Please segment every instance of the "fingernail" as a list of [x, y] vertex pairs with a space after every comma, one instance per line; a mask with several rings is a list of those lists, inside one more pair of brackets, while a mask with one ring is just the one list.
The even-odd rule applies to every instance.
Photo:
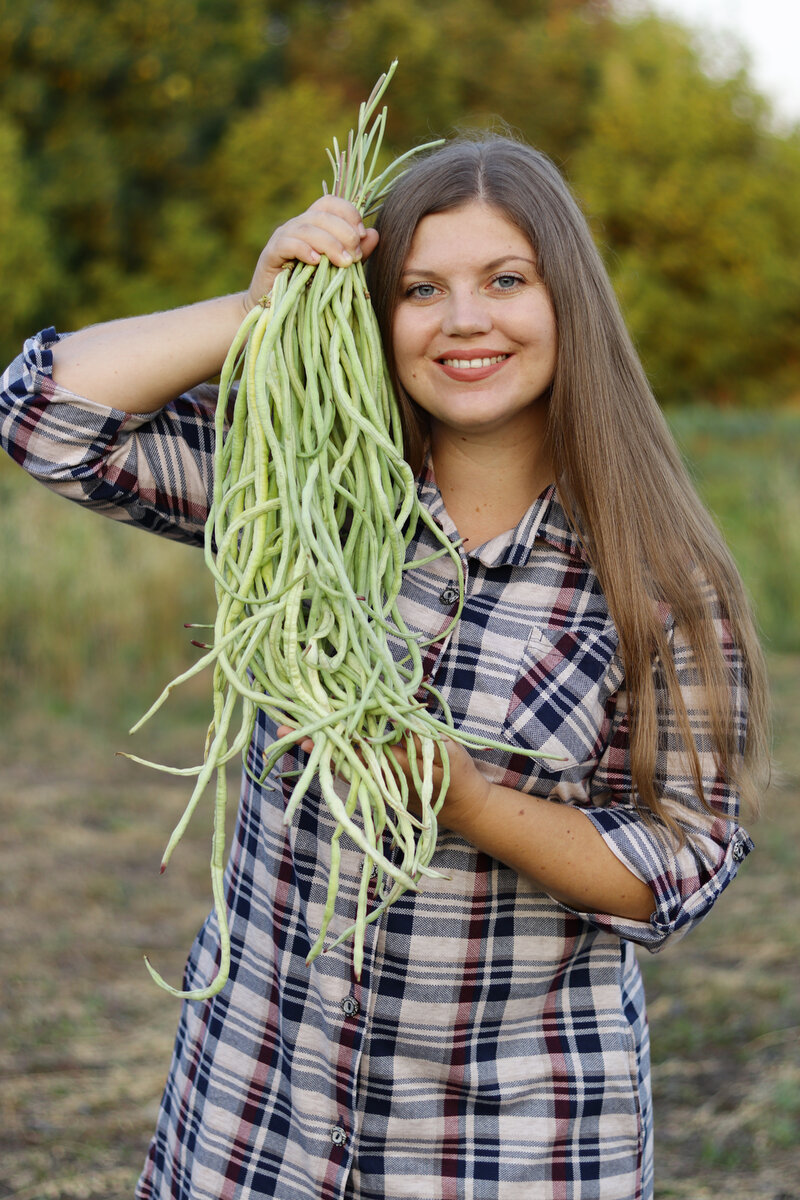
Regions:
[[341, 255], [342, 261], [344, 265], [349, 265], [353, 260], [352, 256], [349, 252], [345, 250]]

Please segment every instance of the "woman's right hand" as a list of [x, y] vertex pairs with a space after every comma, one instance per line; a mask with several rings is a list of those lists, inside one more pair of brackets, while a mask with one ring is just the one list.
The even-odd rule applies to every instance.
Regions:
[[296, 261], [316, 265], [324, 254], [336, 266], [344, 267], [360, 259], [366, 259], [377, 245], [378, 235], [375, 230], [365, 228], [359, 212], [350, 202], [339, 197], [327, 195], [314, 202], [306, 211], [283, 224], [274, 231], [261, 254], [253, 277], [244, 298], [245, 309], [249, 311], [270, 292], [277, 274], [289, 263]]
[[174, 309], [87, 327], [53, 347], [53, 377], [57, 384], [99, 403], [131, 413], [151, 413], [180, 394], [218, 374], [244, 316], [268, 294], [279, 270], [296, 260], [315, 265], [324, 254], [337, 266], [345, 266], [370, 254], [378, 241], [377, 231], [365, 229], [356, 207], [341, 198], [327, 195], [275, 230], [264, 248], [248, 290]]

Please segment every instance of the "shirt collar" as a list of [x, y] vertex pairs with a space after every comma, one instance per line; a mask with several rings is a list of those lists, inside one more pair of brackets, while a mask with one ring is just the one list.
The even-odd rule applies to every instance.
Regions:
[[[537, 539], [543, 541], [572, 557], [587, 563], [587, 556], [580, 540], [571, 527], [558, 497], [556, 485], [551, 483], [535, 500], [515, 527], [474, 548], [464, 547], [467, 557], [474, 558], [487, 568], [508, 565], [526, 565]], [[428, 452], [418, 479], [418, 490], [420, 499], [448, 537], [457, 541], [459, 534], [444, 505], [435, 477], [431, 456]]]

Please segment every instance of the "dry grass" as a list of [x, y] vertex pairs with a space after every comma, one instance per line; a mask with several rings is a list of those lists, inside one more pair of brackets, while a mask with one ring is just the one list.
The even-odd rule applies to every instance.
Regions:
[[[154, 988], [141, 962], [144, 951], [174, 981], [209, 903], [207, 824], [199, 814], [164, 878], [157, 871], [162, 845], [186, 798], [185, 782], [145, 771], [112, 755], [125, 744], [121, 722], [113, 739], [94, 728], [60, 722], [43, 731], [18, 719], [2, 750], [0, 881], [7, 916], [0, 926], [2, 980], [0, 1002], [0, 1196], [9, 1200], [130, 1200], [153, 1124], [176, 1021], [177, 1003]], [[650, 999], [656, 1100], [659, 1199], [794, 1200], [800, 1196], [797, 1169], [800, 1109], [800, 925], [796, 892], [796, 848], [800, 839], [800, 659], [783, 657], [773, 662], [781, 776], [756, 835], [758, 849], [706, 924], [670, 952], [645, 962]], [[196, 757], [203, 730], [180, 711], [137, 743], [137, 749], [187, 763]]]
[[728, 1200], [797, 1200], [800, 1196], [800, 907], [797, 892], [797, 850], [800, 832], [800, 658], [789, 656], [773, 660], [771, 670], [776, 716], [776, 774], [762, 820], [752, 830], [757, 849], [742, 867], [739, 878], [698, 931], [661, 956], [644, 963], [652, 1031], [657, 1135], [658, 1197], [701, 1200], [723, 1196]]
[[[4, 963], [0, 1004], [0, 1196], [21, 1200], [76, 1200], [83, 1197], [129, 1200], [154, 1122], [176, 1022], [177, 1003], [150, 983], [141, 958], [146, 951], [166, 976], [178, 983], [183, 959], [210, 902], [208, 877], [209, 837], [201, 816], [162, 879], [157, 870], [165, 838], [186, 801], [186, 782], [151, 773], [115, 757], [110, 743], [100, 748], [92, 737], [64, 725], [56, 728], [52, 743], [37, 748], [22, 734], [20, 751], [3, 764], [0, 814], [6, 834], [0, 854], [0, 877], [9, 916], [0, 929], [0, 954]], [[200, 730], [171, 730], [175, 754], [187, 763], [197, 757]]]

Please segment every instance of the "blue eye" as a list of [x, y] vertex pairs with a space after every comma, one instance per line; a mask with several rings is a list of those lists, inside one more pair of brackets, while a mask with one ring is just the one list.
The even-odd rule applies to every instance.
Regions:
[[434, 295], [436, 290], [433, 284], [421, 282], [410, 286], [406, 291], [406, 295], [410, 298], [426, 299], [430, 298]]
[[493, 281], [501, 290], [510, 290], [523, 282], [522, 277], [514, 274], [505, 273], [495, 277]]

